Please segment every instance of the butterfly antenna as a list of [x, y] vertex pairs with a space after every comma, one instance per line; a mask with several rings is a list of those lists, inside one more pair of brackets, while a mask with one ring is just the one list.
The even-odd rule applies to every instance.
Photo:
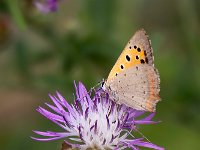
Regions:
[[75, 100], [75, 94], [73, 92], [73, 97]]
[[[90, 89], [92, 90], [93, 88], [93, 90], [98, 86], [101, 84], [103, 84], [101, 83], [105, 81], [103, 80], [104, 81], [100, 81]], [[101, 88], [100, 87], [100, 89], [101, 89]]]
[[[87, 96], [87, 94], [89, 94], [92, 90], [96, 90], [94, 89], [101, 84], [102, 84], [103, 81], [100, 81], [95, 85], [88, 91], [86, 95], [80, 98], [77, 99], [80, 100], [81, 100]], [[74, 100], [75, 98], [75, 94], [73, 92]], [[97, 91], [101, 90], [101, 88], [97, 90]]]
[[136, 128], [133, 129], [137, 132], [145, 139], [150, 143], [152, 142], [141, 132]]
[[145, 139], [150, 143], [152, 142], [141, 132], [136, 128], [132, 129], [134, 128], [131, 128], [131, 131], [126, 130], [128, 129], [122, 129], [127, 132], [128, 132], [128, 133], [131, 137], [135, 138], [133, 134], [131, 132], [134, 130], [137, 132]]
[[134, 130], [132, 128], [131, 131], [126, 130], [128, 129], [123, 129], [123, 131], [126, 131], [131, 137], [136, 138], [134, 136], [131, 132]]

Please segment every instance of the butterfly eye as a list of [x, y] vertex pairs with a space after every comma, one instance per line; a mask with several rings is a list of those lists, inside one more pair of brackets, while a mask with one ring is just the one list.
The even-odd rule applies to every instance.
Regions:
[[105, 84], [104, 80], [101, 84], [101, 86], [102, 88]]

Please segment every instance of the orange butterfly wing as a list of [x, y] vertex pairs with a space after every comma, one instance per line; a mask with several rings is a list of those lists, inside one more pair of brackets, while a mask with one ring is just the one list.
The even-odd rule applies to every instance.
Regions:
[[139, 30], [135, 33], [126, 46], [115, 64], [109, 74], [107, 81], [112, 79], [124, 70], [138, 64], [146, 64], [153, 65], [153, 57], [151, 45], [147, 35], [144, 29], [140, 29], [142, 30]]

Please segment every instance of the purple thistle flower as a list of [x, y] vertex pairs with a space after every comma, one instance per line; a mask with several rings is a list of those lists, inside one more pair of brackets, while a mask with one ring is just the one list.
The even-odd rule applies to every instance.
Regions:
[[57, 7], [58, 3], [57, 5], [58, 0], [43, 0], [43, 2], [40, 2], [37, 0], [35, 1], [34, 2], [34, 3], [37, 9], [43, 13], [46, 14], [47, 13], [56, 11], [58, 6]]
[[[63, 138], [67, 139], [66, 143], [73, 148], [84, 150], [85, 149], [111, 149], [120, 150], [126, 148], [130, 148], [134, 150], [139, 150], [139, 147], [145, 147], [160, 150], [164, 150], [164, 148], [158, 146], [152, 143], [144, 141], [144, 137], [140, 138], [134, 138], [136, 137], [129, 138], [130, 132], [136, 130], [137, 132], [136, 125], [143, 124], [153, 124], [157, 122], [151, 120], [156, 113], [152, 113], [141, 119], [137, 119], [142, 116], [145, 112], [135, 110], [125, 106], [126, 105], [119, 105], [114, 102], [110, 100], [108, 95], [102, 91], [94, 91], [94, 96], [91, 96], [91, 92], [88, 93], [86, 89], [83, 84], [79, 82], [78, 86], [75, 83], [76, 94], [76, 98], [71, 106], [58, 92], [56, 96], [49, 95], [54, 104], [53, 105], [46, 103], [47, 106], [55, 112], [53, 113], [41, 107], [38, 108], [37, 111], [50, 120], [62, 128], [63, 128], [64, 132], [56, 132], [48, 131], [44, 132], [38, 131], [33, 131], [33, 132], [46, 138], [39, 138], [31, 137], [32, 139], [40, 141], [48, 141], [55, 140]], [[74, 141], [77, 143], [73, 144], [68, 141]]]

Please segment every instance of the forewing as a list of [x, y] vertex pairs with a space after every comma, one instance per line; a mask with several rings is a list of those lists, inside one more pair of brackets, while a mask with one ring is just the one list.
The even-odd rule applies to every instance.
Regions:
[[148, 64], [152, 66], [153, 66], [153, 51], [150, 42], [146, 33], [144, 29], [141, 29], [136, 32], [127, 44], [121, 54], [110, 72], [108, 77], [107, 80], [111, 80], [114, 78], [123, 71], [139, 64]]

